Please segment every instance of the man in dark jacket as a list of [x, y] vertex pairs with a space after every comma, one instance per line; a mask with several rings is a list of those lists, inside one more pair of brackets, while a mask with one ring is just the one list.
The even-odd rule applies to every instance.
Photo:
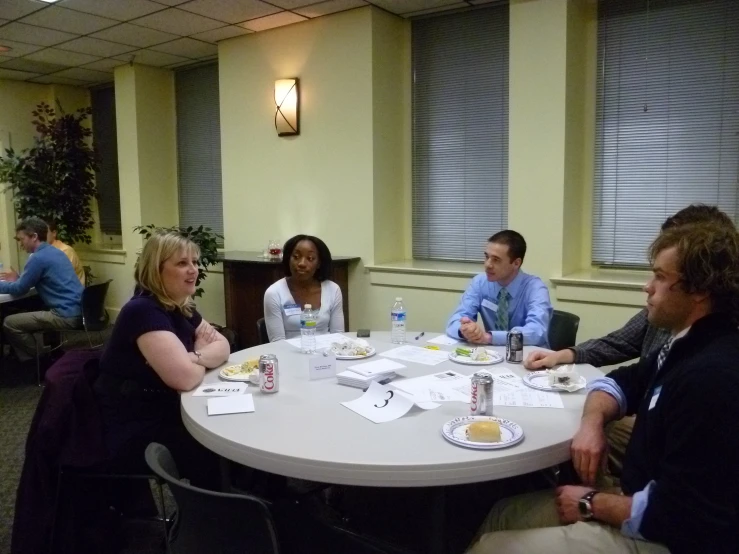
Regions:
[[495, 506], [481, 532], [485, 533], [470, 551], [477, 553], [517, 553], [636, 552], [684, 554], [702, 552], [717, 554], [735, 552], [739, 543], [739, 484], [733, 477], [739, 464], [739, 279], [739, 239], [735, 230], [707, 224], [679, 227], [663, 232], [651, 246], [653, 276], [646, 286], [649, 324], [671, 331], [669, 340], [661, 349], [636, 364], [616, 370], [590, 384], [580, 428], [572, 442], [572, 461], [583, 483], [592, 483], [606, 450], [605, 424], [626, 414], [638, 414], [626, 455], [620, 491], [607, 493], [583, 486], [565, 486], [549, 493], [539, 493], [505, 500]]

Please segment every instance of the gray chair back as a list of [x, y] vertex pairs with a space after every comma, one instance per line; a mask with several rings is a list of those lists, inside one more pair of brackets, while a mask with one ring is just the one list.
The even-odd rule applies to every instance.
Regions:
[[170, 533], [169, 544], [171, 554], [200, 554], [204, 553], [221, 554], [279, 554], [279, 547], [274, 520], [265, 502], [251, 495], [216, 492], [195, 487], [181, 481], [177, 467], [168, 449], [160, 443], [150, 443], [146, 450], [145, 458], [149, 468], [169, 486], [177, 505], [177, 513], [175, 523]]
[[554, 309], [552, 318], [549, 326], [548, 335], [549, 345], [552, 350], [556, 351], [571, 347], [576, 345], [577, 332], [579, 327], [580, 317], [574, 314]]

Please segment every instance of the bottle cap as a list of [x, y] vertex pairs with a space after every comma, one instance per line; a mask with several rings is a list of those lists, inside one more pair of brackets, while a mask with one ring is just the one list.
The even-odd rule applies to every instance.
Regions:
[[400, 302], [402, 301], [402, 297], [396, 297], [395, 300], [396, 302]]
[[312, 305], [310, 304], [305, 304], [304, 307], [304, 309], [312, 309]]

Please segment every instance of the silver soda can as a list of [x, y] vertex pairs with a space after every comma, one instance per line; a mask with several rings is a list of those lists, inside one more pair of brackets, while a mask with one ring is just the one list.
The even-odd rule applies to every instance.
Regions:
[[260, 355], [259, 362], [259, 381], [260, 391], [263, 393], [275, 393], [279, 391], [279, 373], [277, 357], [273, 354]]
[[521, 363], [523, 360], [523, 336], [522, 332], [516, 331], [511, 331], [507, 333], [506, 352], [506, 361], [512, 363]]
[[491, 375], [485, 372], [479, 372], [471, 375], [471, 387], [470, 410], [470, 415], [482, 415], [493, 416], [493, 379]]

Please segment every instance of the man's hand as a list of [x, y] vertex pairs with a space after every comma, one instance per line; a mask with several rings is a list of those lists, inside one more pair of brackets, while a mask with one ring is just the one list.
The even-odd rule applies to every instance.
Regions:
[[593, 490], [592, 488], [579, 486], [562, 486], [555, 490], [556, 496], [555, 501], [560, 521], [563, 524], [571, 524], [582, 520], [578, 507], [578, 502], [584, 495]]
[[537, 370], [554, 367], [555, 365], [573, 363], [574, 361], [574, 352], [568, 348], [557, 352], [535, 351], [529, 354], [524, 361], [525, 368], [531, 370]]
[[16, 282], [19, 277], [18, 273], [11, 267], [8, 272], [0, 272], [0, 280], [10, 282]]
[[572, 459], [575, 470], [584, 484], [588, 486], [594, 486], [599, 468], [604, 466], [607, 460], [607, 443], [604, 428], [601, 422], [584, 419], [581, 423], [580, 428], [574, 436], [571, 446]]
[[476, 322], [465, 316], [460, 319], [460, 332], [467, 342], [478, 344], [488, 344], [492, 341], [488, 339], [488, 334], [483, 331], [481, 327], [478, 326]]

